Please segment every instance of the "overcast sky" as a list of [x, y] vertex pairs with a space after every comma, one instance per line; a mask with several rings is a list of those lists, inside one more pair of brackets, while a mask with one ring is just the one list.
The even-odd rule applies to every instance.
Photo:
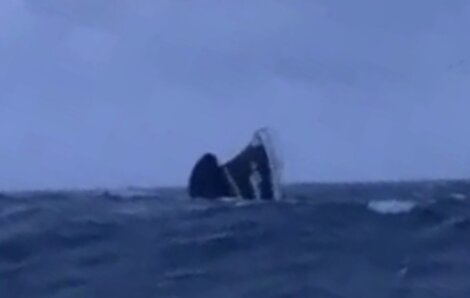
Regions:
[[333, 181], [470, 177], [470, 1], [421, 0], [294, 0], [290, 1], [216, 0], [0, 0], [0, 189], [185, 185], [194, 162], [204, 151], [213, 151], [224, 161], [246, 145], [256, 127], [269, 126], [277, 131], [285, 164], [284, 181]]

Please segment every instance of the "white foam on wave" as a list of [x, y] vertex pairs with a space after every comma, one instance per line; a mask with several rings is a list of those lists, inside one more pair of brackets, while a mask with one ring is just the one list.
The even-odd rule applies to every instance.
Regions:
[[123, 207], [121, 205], [120, 207], [113, 210], [113, 212], [122, 215], [141, 215], [145, 214], [149, 212], [149, 208], [147, 206], [140, 204], [138, 205], [127, 205]]
[[397, 214], [410, 212], [416, 205], [416, 203], [411, 201], [389, 200], [383, 200], [379, 201], [372, 201], [368, 203], [368, 208], [373, 211], [383, 214]]
[[230, 197], [223, 197], [219, 200], [222, 202], [232, 204], [237, 207], [241, 207], [253, 205], [258, 204], [265, 202], [265, 201], [259, 199], [247, 200], [238, 198]]
[[449, 196], [455, 200], [459, 201], [463, 201], [467, 200], [467, 196], [465, 194], [459, 193], [453, 193]]
[[220, 201], [227, 203], [235, 203], [239, 201], [240, 201], [240, 199], [236, 197], [223, 197], [219, 199], [221, 200]]
[[1, 210], [0, 211], [0, 219], [2, 219], [10, 217], [24, 213], [29, 212], [27, 211], [31, 210], [31, 207], [26, 205], [16, 205], [12, 206], [9, 206], [5, 207]]
[[131, 199], [136, 197], [140, 197], [155, 196], [158, 194], [155, 190], [151, 189], [139, 188], [123, 188], [119, 189], [112, 189], [101, 191], [101, 193], [105, 193], [109, 195], [116, 196], [123, 199]]

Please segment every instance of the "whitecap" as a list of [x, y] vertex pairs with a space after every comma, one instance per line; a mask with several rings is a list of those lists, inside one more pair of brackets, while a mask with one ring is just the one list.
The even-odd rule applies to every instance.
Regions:
[[220, 201], [226, 203], [236, 203], [240, 201], [242, 199], [235, 197], [224, 197], [220, 198]]
[[459, 201], [465, 201], [467, 198], [468, 197], [464, 194], [460, 193], [453, 193], [450, 195], [452, 199]]
[[411, 201], [389, 200], [383, 200], [379, 201], [372, 201], [368, 203], [368, 207], [369, 209], [382, 214], [397, 214], [410, 212], [416, 205], [416, 203]]
[[257, 204], [261, 204], [265, 202], [264, 200], [258, 199], [246, 200], [248, 199], [243, 199], [235, 197], [223, 197], [219, 200], [222, 202], [230, 204], [236, 207], [240, 207], [249, 206]]
[[116, 208], [114, 211], [116, 214], [127, 215], [139, 215], [147, 213], [149, 211], [147, 207], [143, 205], [135, 205], [133, 206], [128, 206]]
[[14, 205], [12, 206], [8, 206], [0, 210], [0, 219], [12, 217], [28, 213], [32, 208], [31, 206], [21, 205]]

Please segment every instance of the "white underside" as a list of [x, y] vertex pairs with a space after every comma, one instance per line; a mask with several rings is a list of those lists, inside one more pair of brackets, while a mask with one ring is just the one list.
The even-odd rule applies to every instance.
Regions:
[[241, 193], [239, 188], [237, 184], [234, 180], [231, 174], [228, 169], [224, 166], [223, 169], [227, 179], [228, 180], [231, 187], [237, 198], [241, 198]]
[[[282, 163], [279, 157], [280, 156], [274, 144], [272, 131], [267, 128], [263, 128], [256, 131], [251, 143], [252, 146], [264, 146], [268, 160], [268, 164], [270, 171], [273, 199], [278, 200], [282, 199], [281, 181]], [[256, 168], [256, 163], [252, 166], [254, 167], [252, 175], [249, 177], [250, 183], [253, 189], [255, 198], [260, 200], [261, 196], [261, 188], [260, 190], [261, 177]], [[229, 170], [225, 167], [222, 168], [236, 197], [242, 197], [241, 192], [237, 184], [233, 178]]]
[[260, 174], [257, 168], [256, 163], [252, 163], [252, 173], [250, 176], [250, 183], [252, 187], [254, 194], [255, 199], [260, 199], [261, 197], [261, 189], [260, 184], [262, 181], [261, 175]]
[[267, 128], [263, 128], [256, 131], [255, 136], [255, 142], [261, 142], [265, 149], [268, 157], [268, 161], [271, 173], [271, 184], [273, 188], [273, 199], [278, 200], [282, 198], [281, 182], [282, 168], [282, 162], [277, 148], [274, 144], [274, 139], [272, 131]]

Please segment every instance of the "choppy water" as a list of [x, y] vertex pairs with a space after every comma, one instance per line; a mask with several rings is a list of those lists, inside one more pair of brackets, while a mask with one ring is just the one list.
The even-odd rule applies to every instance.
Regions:
[[114, 297], [193, 297], [352, 297], [412, 297], [433, 298], [470, 297], [470, 184], [465, 182], [437, 182], [410, 184], [335, 185], [301, 185], [288, 188], [289, 198], [283, 202], [253, 202], [189, 200], [181, 190], [146, 190], [119, 192], [90, 192], [20, 193], [0, 195], [0, 298], [45, 297]]

